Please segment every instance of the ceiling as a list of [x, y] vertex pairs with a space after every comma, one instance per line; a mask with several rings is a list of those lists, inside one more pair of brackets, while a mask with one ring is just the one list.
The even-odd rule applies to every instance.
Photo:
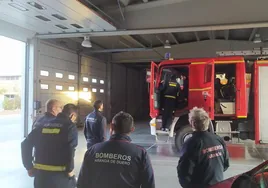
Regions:
[[[0, 1], [0, 19], [20, 26], [36, 32], [36, 36], [44, 40], [75, 50], [82, 50], [91, 54], [97, 57], [105, 57], [115, 63], [129, 63], [138, 65], [152, 61], [161, 61], [164, 57], [166, 52], [171, 52], [173, 58], [207, 57], [216, 56], [217, 52], [234, 51], [248, 51], [267, 47], [268, 35], [268, 16], [267, 12], [268, 0], [224, 0], [135, 0], [37, 0], [33, 1], [17, 0], [12, 1], [4, 0]], [[90, 35], [93, 48], [84, 48], [80, 45], [85, 35]], [[20, 4], [28, 10], [26, 11], [18, 10], [10, 5], [12, 3]], [[36, 8], [30, 5], [29, 2], [34, 2], [46, 8], [44, 10]], [[257, 44], [253, 43], [257, 33], [263, 42]], [[167, 39], [173, 48], [169, 49], [163, 48]], [[49, 19], [49, 21], [39, 20], [43, 17]]]

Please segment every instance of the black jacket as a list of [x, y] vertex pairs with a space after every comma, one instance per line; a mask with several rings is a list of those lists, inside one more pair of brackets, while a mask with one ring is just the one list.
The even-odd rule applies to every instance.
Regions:
[[195, 187], [202, 188], [207, 186], [212, 185], [223, 180], [223, 172], [226, 171], [229, 166], [229, 158], [225, 143], [220, 137], [212, 133], [208, 132], [194, 132], [192, 137], [184, 143], [181, 153], [181, 156], [177, 168], [177, 170], [179, 181], [182, 187], [187, 188], [191, 188]]
[[[31, 132], [21, 144], [21, 149], [22, 159], [24, 167], [28, 170], [33, 168], [35, 163], [36, 164], [55, 166], [66, 166], [66, 172], [71, 172], [74, 168], [74, 157], [75, 149], [78, 143], [78, 134], [76, 126], [74, 125], [68, 117], [61, 113], [54, 119], [49, 122], [44, 124], [37, 127], [33, 130]], [[32, 154], [33, 148], [35, 149], [35, 157], [34, 162]]]
[[175, 98], [177, 97], [180, 90], [180, 86], [177, 82], [176, 80], [172, 80], [168, 82], [164, 82], [163, 87], [161, 90], [162, 90], [164, 97], [169, 96], [175, 97]]
[[91, 113], [87, 115], [89, 116], [86, 117], [84, 129], [84, 134], [88, 144], [88, 146], [91, 146], [97, 143], [102, 142], [105, 140], [106, 134], [105, 130], [106, 128], [106, 123], [107, 125], [106, 119], [99, 111], [95, 110]]
[[54, 119], [55, 118], [57, 117], [52, 114], [48, 112], [45, 112], [44, 115], [36, 119], [33, 124], [32, 129], [33, 129], [46, 123]]
[[86, 152], [78, 179], [77, 188], [109, 188], [107, 187], [116, 188], [154, 188], [155, 186], [153, 170], [150, 161], [149, 157], [145, 149], [129, 142], [132, 140], [126, 135], [112, 135], [109, 141], [104, 142], [96, 144], [92, 147]]

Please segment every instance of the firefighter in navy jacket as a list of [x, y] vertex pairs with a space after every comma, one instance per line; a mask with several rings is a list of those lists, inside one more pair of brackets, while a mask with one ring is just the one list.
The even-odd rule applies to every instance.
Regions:
[[[75, 188], [75, 180], [73, 171], [74, 167], [74, 159], [75, 149], [78, 143], [78, 135], [76, 127], [73, 122], [76, 120], [77, 114], [77, 107], [72, 104], [68, 104], [64, 106], [64, 107], [62, 112], [53, 120], [41, 126], [35, 128], [27, 137], [21, 144], [22, 159], [24, 167], [28, 170], [28, 176], [35, 177], [34, 182], [34, 187], [37, 188]], [[33, 148], [35, 149], [35, 153], [34, 160], [32, 154]]]
[[101, 114], [101, 112], [103, 109], [103, 102], [100, 100], [98, 100], [94, 102], [94, 111], [87, 116], [85, 121], [84, 132], [85, 137], [87, 142], [87, 148], [89, 148], [95, 144], [101, 142], [105, 141], [106, 135], [106, 126], [107, 122], [105, 117]]
[[43, 116], [40, 117], [36, 119], [34, 123], [33, 124], [32, 130], [33, 129], [48, 122], [56, 117], [62, 110], [62, 106], [61, 102], [55, 99], [51, 99], [46, 102], [46, 111]]
[[177, 168], [178, 177], [180, 183], [183, 188], [205, 188], [224, 180], [223, 176], [223, 172], [226, 171], [229, 166], [229, 159], [227, 150], [224, 141], [218, 136], [213, 133], [207, 131], [210, 123], [210, 120], [208, 115], [203, 109], [194, 107], [194, 109], [190, 111], [189, 117], [189, 121], [191, 125], [194, 130], [192, 137], [187, 140], [184, 144], [182, 148], [181, 155]]
[[134, 129], [133, 120], [132, 116], [124, 112], [120, 112], [113, 118], [110, 132], [113, 133], [109, 141], [96, 144], [89, 149], [88, 150], [85, 155], [78, 179], [77, 188], [109, 188], [107, 187], [116, 188], [154, 188], [155, 186], [153, 170], [147, 152], [143, 148], [131, 143], [129, 135]]

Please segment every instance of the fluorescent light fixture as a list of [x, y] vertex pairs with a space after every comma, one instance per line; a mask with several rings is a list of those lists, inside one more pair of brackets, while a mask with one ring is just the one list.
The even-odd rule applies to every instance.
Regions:
[[84, 47], [89, 48], [93, 47], [92, 46], [92, 43], [90, 41], [90, 37], [89, 36], [85, 36], [83, 41], [81, 45]]
[[41, 89], [43, 90], [47, 90], [48, 89], [48, 85], [46, 84], [41, 84]]
[[104, 89], [100, 89], [100, 93], [104, 93]]
[[97, 83], [97, 79], [93, 78], [92, 81], [92, 83]]
[[94, 88], [93, 87], [92, 92], [97, 92], [97, 90], [98, 89]]
[[100, 80], [100, 84], [104, 84], [104, 80]]
[[171, 47], [169, 40], [166, 40], [164, 47], [164, 48], [168, 49], [172, 48]]
[[16, 3], [9, 3], [10, 6], [17, 9], [21, 11], [28, 11], [28, 9]]
[[260, 37], [260, 34], [256, 34], [254, 39], [253, 42], [256, 43], [261, 43], [262, 41]]
[[85, 92], [88, 92], [88, 88], [83, 88], [84, 93]]
[[45, 7], [33, 1], [29, 2], [27, 2], [28, 4], [40, 10], [42, 10], [47, 9]]

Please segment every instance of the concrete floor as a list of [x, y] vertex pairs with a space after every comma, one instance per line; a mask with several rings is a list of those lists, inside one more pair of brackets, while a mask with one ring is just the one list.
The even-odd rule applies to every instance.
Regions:
[[[149, 135], [149, 126], [144, 125], [143, 128], [139, 127], [137, 128], [135, 133], [131, 135], [133, 142], [138, 144], [146, 148], [150, 154], [152, 163], [154, 169], [157, 188], [170, 187], [180, 187], [177, 178], [176, 167], [179, 159], [178, 157], [178, 153], [175, 151], [172, 143], [161, 143], [156, 147], [148, 148], [154, 143], [154, 137]], [[0, 174], [0, 179], [1, 187], [16, 188], [33, 188], [33, 178], [28, 177], [26, 172], [23, 167], [21, 162], [20, 145], [21, 140], [14, 140], [12, 141], [0, 142], [0, 149], [1, 153], [0, 158], [1, 163]], [[246, 171], [251, 169], [263, 161], [257, 160], [231, 160], [231, 166], [225, 174], [225, 178], [227, 178]], [[86, 144], [83, 136], [81, 130], [79, 133], [79, 147], [77, 148], [75, 160], [75, 173], [78, 174], [80, 169], [84, 154], [86, 150]]]

